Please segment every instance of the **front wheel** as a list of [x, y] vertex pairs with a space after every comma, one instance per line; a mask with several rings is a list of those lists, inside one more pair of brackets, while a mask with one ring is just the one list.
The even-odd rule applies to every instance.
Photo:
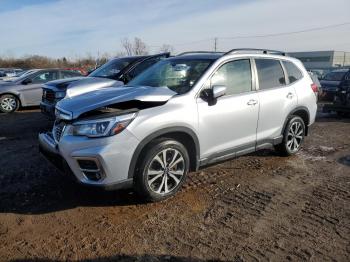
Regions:
[[177, 141], [165, 138], [156, 140], [149, 145], [140, 156], [140, 167], [137, 171], [135, 179], [135, 187], [138, 193], [145, 197], [147, 200], [154, 201], [159, 201], [174, 195], [181, 187], [184, 182], [189, 170], [189, 164], [190, 164], [188, 152], [184, 145]]
[[11, 113], [15, 111], [19, 108], [19, 102], [17, 98], [15, 96], [11, 95], [4, 95], [0, 97], [0, 111], [4, 113]]
[[288, 156], [296, 154], [300, 149], [305, 136], [305, 124], [302, 118], [298, 116], [292, 116], [289, 120], [283, 134], [283, 142], [275, 147], [278, 152], [282, 155], [284, 156]]

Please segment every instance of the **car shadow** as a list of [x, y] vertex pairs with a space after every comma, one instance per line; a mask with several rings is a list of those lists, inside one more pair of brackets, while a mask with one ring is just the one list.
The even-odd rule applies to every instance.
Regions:
[[68, 178], [58, 170], [40, 154], [38, 142], [38, 133], [44, 131], [52, 129], [52, 123], [37, 110], [28, 110], [11, 114], [0, 114], [0, 213], [39, 214], [75, 208], [79, 206], [119, 206], [139, 204], [145, 202], [138, 197], [130, 190], [106, 191], [96, 188], [85, 187], [80, 185]]

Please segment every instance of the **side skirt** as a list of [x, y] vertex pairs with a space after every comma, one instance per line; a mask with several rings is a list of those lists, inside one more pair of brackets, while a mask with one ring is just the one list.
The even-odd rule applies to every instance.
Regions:
[[283, 137], [284, 136], [280, 136], [272, 139], [267, 139], [259, 141], [255, 144], [256, 143], [251, 143], [246, 145], [237, 147], [220, 152], [214, 154], [206, 158], [200, 160], [199, 163], [199, 169], [212, 165], [223, 162], [227, 160], [235, 158], [240, 156], [249, 154], [259, 150], [266, 149], [270, 149], [274, 147], [272, 146], [282, 143]]

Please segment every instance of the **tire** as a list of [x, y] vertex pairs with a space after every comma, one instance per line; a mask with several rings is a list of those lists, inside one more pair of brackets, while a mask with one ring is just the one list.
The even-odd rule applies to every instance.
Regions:
[[[179, 190], [184, 183], [189, 170], [190, 162], [188, 152], [184, 145], [179, 142], [169, 138], [161, 138], [163, 139], [158, 139], [150, 143], [141, 154], [137, 166], [139, 167], [136, 171], [134, 177], [134, 185], [136, 192], [148, 201], [160, 201], [172, 196]], [[164, 166], [164, 151], [165, 152], [166, 163]]]
[[297, 116], [292, 115], [289, 119], [286, 127], [283, 134], [283, 138], [282, 143], [276, 146], [275, 147], [276, 151], [280, 153], [280, 155], [285, 156], [290, 156], [296, 154], [300, 149], [305, 136], [305, 124], [302, 118], [298, 116]]
[[4, 113], [11, 113], [15, 111], [19, 108], [19, 101], [15, 96], [11, 95], [4, 95], [0, 97], [0, 111]]

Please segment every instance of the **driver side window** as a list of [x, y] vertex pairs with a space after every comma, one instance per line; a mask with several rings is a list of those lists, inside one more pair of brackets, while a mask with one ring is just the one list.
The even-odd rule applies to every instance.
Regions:
[[57, 72], [53, 71], [47, 71], [42, 73], [41, 73], [32, 79], [32, 84], [38, 84], [45, 83], [49, 81], [56, 80], [57, 78]]
[[229, 62], [221, 66], [215, 73], [211, 78], [210, 83], [210, 87], [221, 85], [226, 87], [226, 95], [231, 95], [249, 92], [252, 90], [252, 76], [250, 63], [250, 59], [243, 59], [241, 60], [237, 60]]

